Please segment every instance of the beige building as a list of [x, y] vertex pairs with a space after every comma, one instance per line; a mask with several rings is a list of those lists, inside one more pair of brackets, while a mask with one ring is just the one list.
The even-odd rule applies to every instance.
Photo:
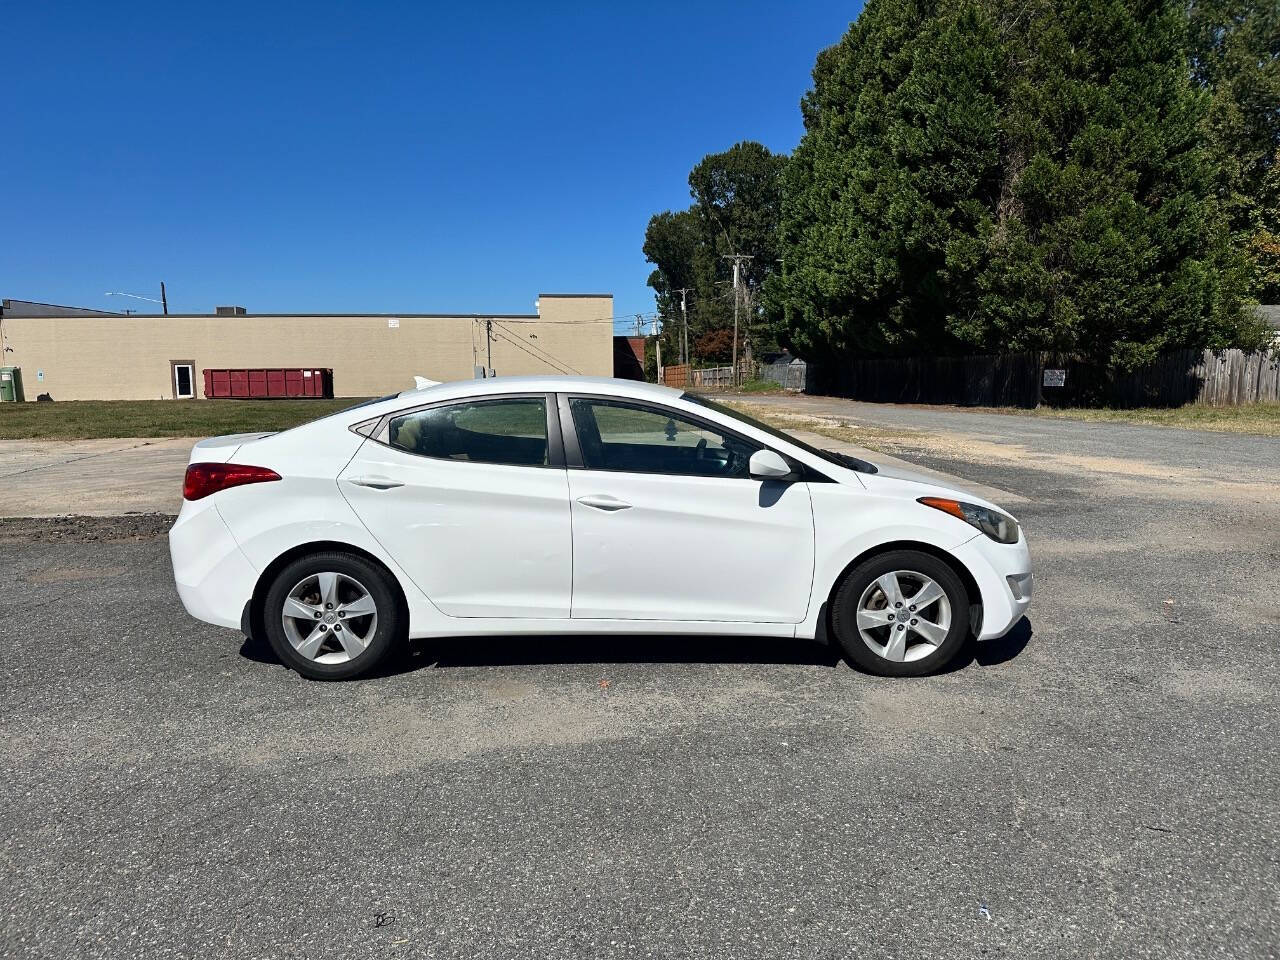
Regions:
[[476, 366], [491, 366], [498, 375], [553, 374], [613, 375], [612, 295], [540, 294], [534, 315], [303, 315], [252, 314], [224, 307], [215, 315], [132, 315], [90, 314], [70, 308], [51, 308], [43, 315], [0, 314], [0, 343], [5, 348], [0, 365], [21, 367], [27, 400], [48, 392], [54, 400], [202, 397], [205, 368], [332, 368], [335, 397], [377, 396], [412, 387], [414, 375], [442, 381], [473, 378]]

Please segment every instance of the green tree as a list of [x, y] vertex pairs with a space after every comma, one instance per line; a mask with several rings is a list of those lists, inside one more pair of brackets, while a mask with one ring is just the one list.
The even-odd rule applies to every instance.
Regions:
[[731, 252], [752, 255], [742, 278], [751, 304], [740, 318], [745, 329], [760, 344], [771, 332], [760, 324], [755, 291], [777, 266], [778, 234], [777, 227], [781, 201], [781, 175], [787, 159], [754, 142], [742, 142], [721, 153], [707, 155], [690, 172], [689, 183], [693, 203], [686, 211], [657, 213], [648, 223], [643, 250], [647, 260], [656, 266], [649, 279], [664, 332], [664, 357], [676, 357], [681, 326], [680, 297], [675, 291], [688, 287], [690, 346], [697, 356], [696, 345], [704, 333], [731, 327], [733, 308], [730, 265], [723, 257]]
[[1170, 1], [1135, 4], [1126, 0], [1070, 0], [1029, 10], [1021, 27], [1006, 34], [1014, 67], [1005, 118], [1009, 203], [997, 223], [987, 267], [980, 276], [981, 306], [971, 323], [955, 327], [967, 340], [989, 346], [1069, 350], [1121, 368], [1137, 367], [1165, 349], [1188, 346], [1254, 345], [1257, 325], [1242, 308], [1245, 272], [1213, 190], [1213, 166], [1203, 133], [1207, 99], [1192, 83], [1187, 66], [1184, 8]]
[[768, 284], [770, 315], [782, 318], [801, 352], [1062, 349], [1128, 369], [1173, 346], [1253, 345], [1258, 331], [1240, 305], [1245, 272], [1213, 190], [1213, 163], [1203, 136], [1207, 97], [1193, 85], [1186, 57], [1186, 10], [1168, 0], [911, 0], [905, 3], [871, 0], [839, 45], [821, 54], [803, 107], [806, 131], [785, 176], [781, 237], [787, 272]]
[[809, 356], [860, 351], [882, 353], [948, 350], [958, 345], [947, 321], [968, 316], [976, 309], [975, 277], [982, 266], [1000, 186], [999, 134], [1002, 52], [992, 18], [974, 5], [944, 12], [931, 0], [871, 1], [840, 43], [819, 55], [812, 89], [802, 103], [806, 132], [786, 171], [780, 235], [786, 270], [767, 285], [766, 301], [770, 316], [782, 322], [796, 348]]
[[1250, 293], [1265, 302], [1280, 302], [1280, 228], [1275, 182], [1280, 146], [1280, 4], [1273, 0], [1194, 0], [1189, 5], [1187, 21], [1191, 68], [1194, 80], [1211, 97], [1204, 121], [1215, 166], [1214, 189], [1233, 234], [1233, 241], [1248, 254]]
[[1263, 179], [1257, 207], [1256, 227], [1248, 238], [1248, 252], [1252, 273], [1252, 292], [1259, 301], [1265, 303], [1280, 303], [1280, 150], [1277, 150], [1270, 167]]
[[695, 260], [701, 238], [698, 219], [691, 210], [675, 212], [667, 211], [652, 216], [648, 224], [642, 249], [647, 261], [654, 264], [656, 268], [649, 274], [648, 285], [654, 290], [658, 314], [666, 326], [674, 330], [670, 322], [679, 318], [681, 297], [677, 291], [695, 287], [697, 273]]
[[786, 156], [772, 153], [760, 143], [744, 141], [719, 154], [708, 155], [694, 167], [688, 178], [695, 211], [701, 220], [703, 238], [717, 255], [748, 254], [754, 259], [744, 265], [745, 282], [756, 287], [773, 270], [778, 258], [777, 230], [782, 196], [782, 175], [786, 165]]

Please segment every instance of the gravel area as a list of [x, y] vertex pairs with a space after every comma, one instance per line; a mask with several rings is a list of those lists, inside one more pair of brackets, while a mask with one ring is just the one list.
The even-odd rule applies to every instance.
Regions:
[[1015, 508], [1030, 536], [1039, 584], [1030, 618], [1005, 640], [977, 645], [953, 671], [913, 681], [863, 676], [814, 643], [673, 637], [456, 640], [421, 643], [395, 672], [350, 684], [310, 684], [275, 664], [259, 644], [186, 617], [173, 590], [161, 517], [1, 522], [0, 612], [9, 640], [0, 671], [0, 805], [0, 954], [9, 957], [710, 957], [1274, 957], [1280, 949], [1280, 698], [1280, 575], [1280, 441], [1197, 434], [1195, 451], [1181, 449], [1180, 431], [1092, 424], [1088, 450], [1061, 439], [1029, 440], [1020, 417], [981, 426], [996, 453], [960, 442], [977, 427], [931, 427], [895, 454], [1027, 498]]
[[0, 544], [57, 543], [90, 543], [152, 540], [166, 536], [176, 517], [172, 514], [146, 513], [109, 517], [83, 516], [72, 515], [49, 518], [0, 517]]

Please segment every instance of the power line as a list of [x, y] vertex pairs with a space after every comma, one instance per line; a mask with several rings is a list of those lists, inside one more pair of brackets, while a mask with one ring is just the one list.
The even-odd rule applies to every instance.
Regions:
[[[520, 348], [530, 355], [566, 373], [581, 374], [566, 362], [559, 360], [537, 346], [524, 343], [514, 338], [514, 333], [498, 322], [494, 321], [495, 326], [499, 329], [497, 335]], [[509, 335], [503, 337], [503, 332]]]
[[539, 360], [539, 362], [550, 366], [558, 372], [564, 374], [576, 372], [564, 367], [554, 360], [534, 353], [524, 344], [517, 340], [506, 336], [499, 332], [495, 332], [494, 337], [498, 340], [505, 341], [521, 350], [533, 358]]
[[[561, 360], [539, 346], [531, 343], [521, 343], [536, 354], [540, 355], [546, 358], [547, 362], [561, 365], [573, 373], [580, 374], [580, 372], [574, 368], [566, 361]], [[507, 331], [510, 335], [515, 336], [514, 331]]]

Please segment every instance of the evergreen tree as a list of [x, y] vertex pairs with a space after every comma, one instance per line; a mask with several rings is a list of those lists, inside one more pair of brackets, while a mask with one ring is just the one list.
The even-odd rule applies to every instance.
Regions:
[[1169, 2], [1134, 3], [1129, 0], [1070, 0], [1029, 10], [1023, 26], [1006, 34], [1015, 67], [1006, 111], [1006, 177], [1011, 201], [998, 219], [987, 267], [980, 277], [981, 307], [971, 324], [956, 329], [971, 342], [1017, 349], [1062, 349], [1128, 369], [1148, 361], [1163, 349], [1186, 346], [1223, 346], [1251, 338], [1249, 316], [1242, 310], [1243, 268], [1213, 194], [1212, 165], [1202, 134], [1207, 99], [1191, 85], [1185, 50], [1185, 16], [1181, 7]]
[[1270, 166], [1263, 178], [1258, 196], [1254, 223], [1255, 227], [1248, 239], [1248, 251], [1251, 269], [1252, 293], [1260, 302], [1273, 304], [1280, 303], [1280, 150], [1276, 151]]
[[1211, 101], [1204, 121], [1215, 168], [1215, 191], [1232, 231], [1234, 242], [1248, 255], [1250, 293], [1264, 302], [1280, 302], [1280, 212], [1277, 208], [1277, 166], [1280, 162], [1280, 0], [1195, 0], [1189, 5], [1188, 28], [1191, 67], [1194, 81], [1209, 93]]
[[857, 351], [903, 352], [948, 350], [958, 345], [946, 326], [950, 316], [967, 316], [976, 306], [975, 280], [992, 226], [999, 181], [1000, 46], [991, 19], [975, 6], [943, 13], [932, 0], [870, 1], [839, 45], [819, 54], [813, 88], [802, 104], [806, 130], [784, 177], [782, 244], [786, 270], [767, 285], [766, 300], [771, 316], [780, 320], [798, 350], [810, 356]]
[[1204, 139], [1207, 97], [1193, 85], [1186, 56], [1186, 10], [1168, 0], [913, 0], [901, 3], [871, 0], [840, 44], [820, 55], [804, 108], [806, 132], [785, 177], [781, 231], [786, 273], [769, 284], [769, 307], [806, 354], [900, 351], [1062, 349], [1128, 369], [1173, 346], [1255, 345], [1259, 329], [1241, 308], [1245, 271], [1214, 193], [1213, 164]]

